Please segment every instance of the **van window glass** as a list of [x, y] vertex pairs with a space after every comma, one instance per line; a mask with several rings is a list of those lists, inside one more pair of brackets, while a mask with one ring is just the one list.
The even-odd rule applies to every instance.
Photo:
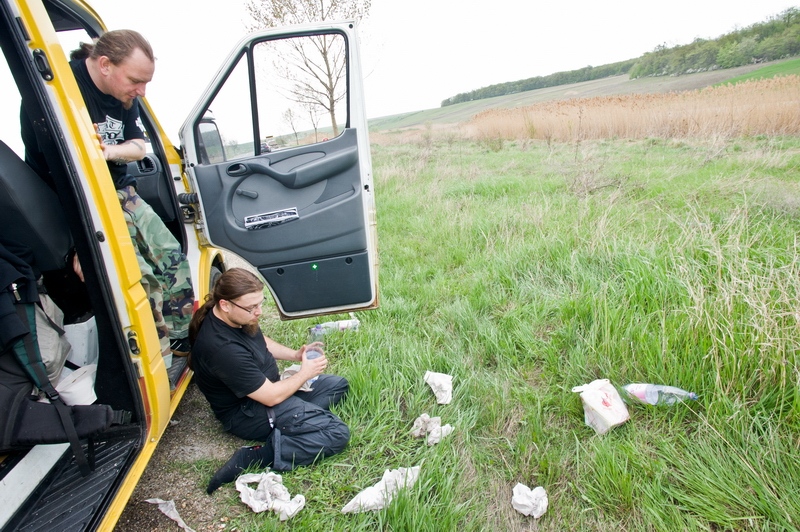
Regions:
[[[348, 109], [346, 49], [345, 36], [336, 33], [261, 41], [252, 47], [252, 72], [246, 55], [242, 55], [207, 108], [205, 117], [212, 116], [221, 136], [225, 160], [247, 157], [288, 147], [312, 144], [339, 136], [348, 123]], [[255, 87], [255, 97], [250, 87]]]

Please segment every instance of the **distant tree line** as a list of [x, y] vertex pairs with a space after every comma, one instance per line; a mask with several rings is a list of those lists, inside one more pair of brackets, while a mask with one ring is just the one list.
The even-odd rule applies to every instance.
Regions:
[[731, 68], [748, 64], [769, 61], [800, 55], [800, 9], [791, 8], [765, 21], [724, 35], [714, 40], [697, 39], [690, 44], [668, 48], [664, 45], [658, 46], [651, 52], [646, 53], [638, 60], [629, 73], [631, 78], [651, 76], [678, 75], [723, 68]]
[[589, 66], [580, 69], [493, 85], [457, 95], [442, 101], [442, 107], [459, 103], [567, 84], [599, 79], [628, 73], [631, 78], [687, 74], [722, 68], [729, 68], [757, 62], [762, 62], [800, 55], [800, 9], [791, 8], [765, 21], [724, 35], [714, 40], [696, 39], [693, 43], [669, 48], [664, 44], [638, 58], [596, 67]]
[[538, 89], [604, 78], [628, 73], [637, 60], [629, 60], [597, 67], [588, 66], [577, 70], [554, 73], [546, 76], [539, 76], [522, 80], [497, 84], [454, 96], [445, 100], [441, 103], [442, 107], [458, 103], [518, 93]]

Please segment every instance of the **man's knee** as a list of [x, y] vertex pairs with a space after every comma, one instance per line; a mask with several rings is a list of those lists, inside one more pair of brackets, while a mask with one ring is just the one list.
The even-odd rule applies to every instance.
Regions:
[[350, 435], [349, 427], [345, 423], [340, 421], [340, 422], [334, 425], [329, 432], [330, 442], [328, 446], [330, 453], [325, 453], [330, 455], [337, 454], [344, 450], [348, 443], [349, 443]]

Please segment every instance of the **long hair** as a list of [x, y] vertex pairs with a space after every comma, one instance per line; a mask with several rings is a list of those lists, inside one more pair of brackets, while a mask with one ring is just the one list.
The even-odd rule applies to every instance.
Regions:
[[264, 284], [258, 277], [249, 271], [239, 268], [231, 268], [219, 277], [210, 293], [206, 295], [205, 302], [194, 314], [189, 326], [189, 338], [190, 344], [194, 343], [201, 326], [209, 311], [222, 299], [230, 301], [247, 294], [263, 291]]
[[113, 30], [105, 33], [92, 43], [80, 43], [79, 48], [71, 52], [70, 56], [71, 60], [88, 58], [97, 59], [102, 56], [108, 57], [112, 64], [119, 65], [137, 49], [141, 50], [150, 61], [155, 61], [154, 53], [150, 44], [142, 35], [133, 30]]

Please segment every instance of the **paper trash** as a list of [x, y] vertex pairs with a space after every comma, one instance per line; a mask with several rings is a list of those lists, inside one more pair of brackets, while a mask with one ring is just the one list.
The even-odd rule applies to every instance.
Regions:
[[513, 508], [524, 515], [528, 516], [532, 516], [537, 519], [545, 513], [548, 507], [548, 498], [546, 492], [543, 487], [539, 486], [532, 490], [519, 482], [513, 489], [512, 504]]
[[[290, 366], [283, 371], [280, 376], [280, 380], [284, 380], [296, 374], [301, 369], [301, 365], [295, 364]], [[312, 391], [313, 389], [307, 380], [297, 391]]]
[[412, 487], [418, 479], [420, 470], [420, 466], [416, 466], [409, 468], [399, 468], [395, 470], [385, 470], [383, 477], [379, 482], [372, 486], [363, 490], [342, 508], [341, 513], [359, 513], [365, 511], [376, 511], [382, 509], [389, 504], [399, 489]]
[[597, 379], [588, 384], [572, 388], [572, 392], [580, 392], [580, 396], [583, 403], [585, 416], [585, 423], [590, 426], [599, 434], [604, 434], [612, 428], [621, 425], [629, 419], [629, 414], [627, 408], [615, 387], [610, 383], [609, 379]]
[[196, 532], [186, 524], [180, 516], [173, 500], [166, 501], [159, 498], [146, 499], [145, 502], [158, 505], [158, 509], [165, 515], [177, 523], [178, 526], [187, 532]]
[[452, 426], [448, 424], [441, 426], [441, 417], [435, 417], [431, 418], [427, 413], [424, 413], [414, 421], [411, 433], [416, 438], [427, 436], [426, 444], [433, 445], [440, 442], [442, 438], [446, 437], [454, 430]]
[[[292, 499], [288, 490], [282, 483], [282, 476], [272, 472], [266, 472], [240, 475], [236, 480], [236, 488], [243, 503], [247, 505], [256, 513], [271, 510], [280, 515], [280, 520], [284, 521], [296, 515], [305, 506], [305, 497], [299, 493]], [[249, 487], [250, 483], [259, 483], [255, 490]]]
[[427, 371], [424, 376], [424, 380], [431, 388], [436, 397], [438, 404], [449, 404], [452, 399], [452, 376], [445, 374]]

